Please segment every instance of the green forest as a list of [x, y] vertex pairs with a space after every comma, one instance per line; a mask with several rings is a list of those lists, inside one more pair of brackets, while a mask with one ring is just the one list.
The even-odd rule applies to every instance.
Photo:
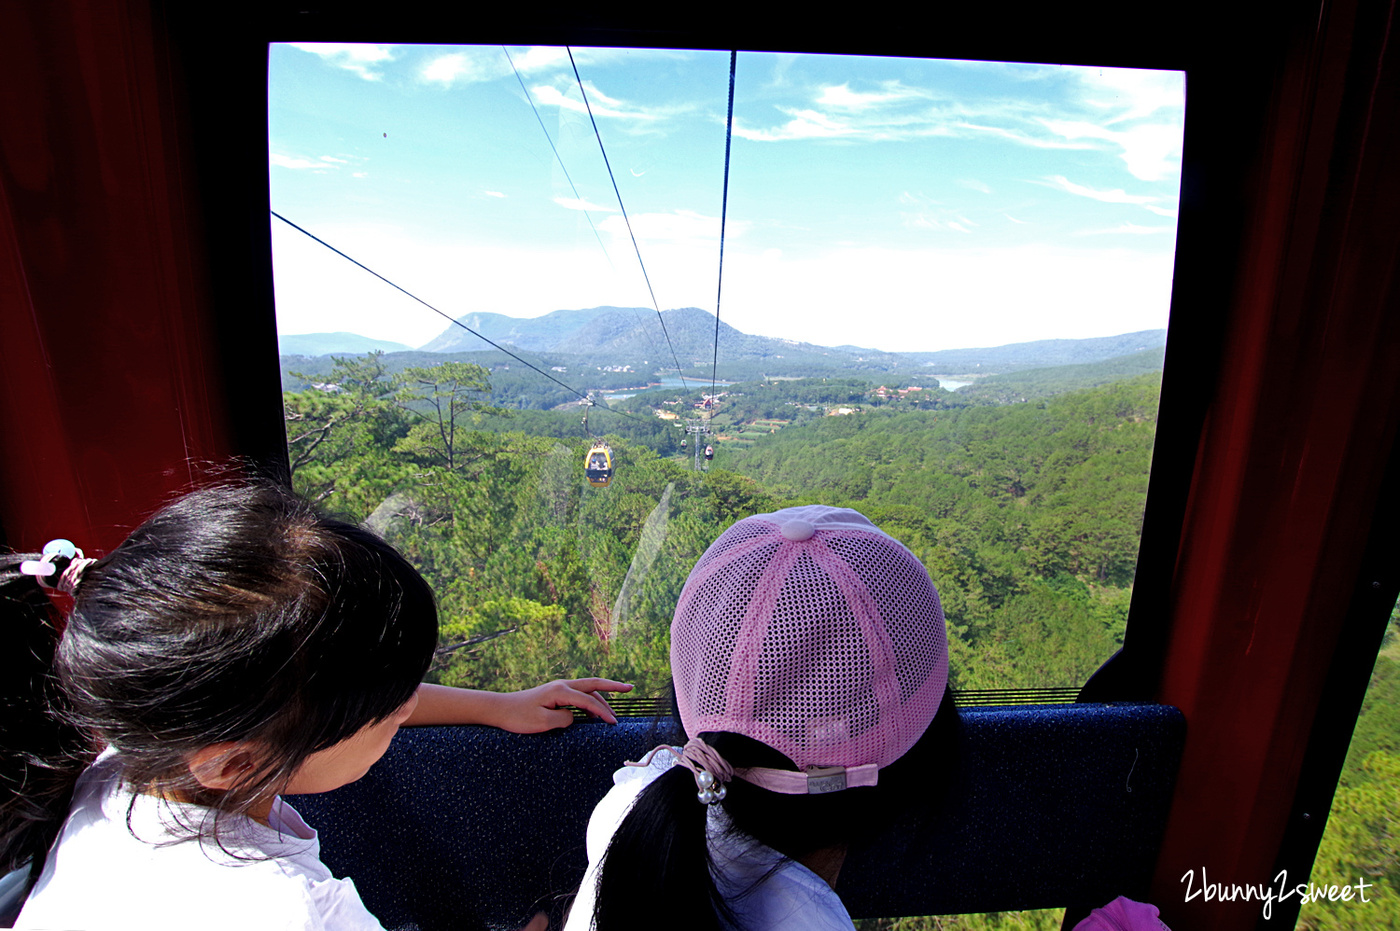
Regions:
[[[331, 360], [313, 373], [291, 372], [284, 400], [295, 488], [322, 506], [382, 532], [420, 568], [439, 596], [441, 645], [429, 679], [468, 687], [512, 690], [554, 678], [598, 674], [634, 682], [640, 696], [660, 696], [668, 686], [669, 617], [690, 567], [721, 530], [740, 517], [794, 504], [817, 503], [854, 507], [906, 544], [930, 570], [947, 616], [952, 685], [962, 690], [1078, 686], [1120, 646], [1127, 620], [1155, 431], [1160, 374], [1130, 360], [1107, 382], [1083, 389], [1084, 378], [1038, 379], [1010, 404], [1004, 391], [946, 392], [924, 381], [879, 384], [855, 378], [789, 378], [727, 385], [711, 412], [696, 410], [702, 391], [652, 390], [617, 403], [625, 414], [592, 408], [586, 434], [581, 409], [521, 410], [491, 387], [495, 374], [471, 362], [392, 366], [375, 354]], [[1392, 623], [1337, 795], [1313, 880], [1353, 884], [1359, 875], [1374, 877], [1379, 900], [1367, 905], [1305, 905], [1300, 928], [1400, 927], [1400, 737], [1400, 657]], [[1055, 912], [866, 922], [867, 929], [1059, 927]], [[707, 471], [695, 471], [680, 423], [707, 418], [716, 455]], [[583, 475], [584, 456], [596, 439], [609, 443], [615, 472], [607, 487], [590, 487]]]

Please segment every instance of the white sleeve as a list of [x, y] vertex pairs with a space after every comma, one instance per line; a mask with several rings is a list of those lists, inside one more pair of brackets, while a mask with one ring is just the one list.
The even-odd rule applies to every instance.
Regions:
[[311, 884], [310, 889], [314, 915], [320, 917], [318, 922], [306, 924], [307, 931], [384, 931], [383, 926], [365, 907], [353, 883], [349, 878], [328, 880]]

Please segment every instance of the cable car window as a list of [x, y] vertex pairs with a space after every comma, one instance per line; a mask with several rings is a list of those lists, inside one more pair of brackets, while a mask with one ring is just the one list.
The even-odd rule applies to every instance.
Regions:
[[442, 600], [442, 647], [433, 675], [449, 683], [501, 689], [584, 672], [629, 679], [654, 696], [668, 681], [668, 620], [687, 570], [725, 525], [748, 514], [811, 501], [857, 508], [910, 546], [931, 571], [948, 617], [957, 689], [1076, 688], [1121, 642], [1128, 611], [1154, 434], [1173, 262], [1185, 88], [1180, 72], [960, 61], [661, 50], [274, 44], [270, 56], [272, 230], [289, 449], [297, 489], [384, 532], [423, 568]]
[[1349, 914], [1342, 900], [1321, 897], [1302, 903], [1298, 929], [1380, 927], [1398, 918], [1395, 890], [1400, 890], [1400, 867], [1396, 855], [1394, 814], [1400, 804], [1400, 604], [1392, 613], [1351, 740], [1309, 881], [1320, 887], [1350, 887], [1354, 896], [1364, 881], [1368, 900], [1387, 903], [1391, 911], [1383, 916]]

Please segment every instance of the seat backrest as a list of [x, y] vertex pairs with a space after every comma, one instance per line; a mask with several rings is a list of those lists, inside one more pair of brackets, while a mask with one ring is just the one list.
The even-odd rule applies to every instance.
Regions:
[[[949, 914], [1034, 908], [1098, 906], [1119, 895], [1144, 898], [1150, 878], [1185, 735], [1181, 712], [1167, 706], [1074, 704], [962, 709], [961, 773], [948, 804], [932, 820], [905, 819], [848, 856], [836, 889], [854, 917]], [[386, 755], [362, 780], [334, 792], [291, 800], [321, 833], [324, 860], [337, 875], [351, 875], [370, 910], [394, 931], [520, 927], [536, 909], [560, 913], [585, 870], [584, 831], [593, 807], [611, 785], [611, 774], [625, 760], [637, 758], [659, 742], [659, 728], [647, 719], [624, 719], [617, 727], [591, 722], [543, 735], [519, 736], [483, 727], [427, 727], [402, 730]]]

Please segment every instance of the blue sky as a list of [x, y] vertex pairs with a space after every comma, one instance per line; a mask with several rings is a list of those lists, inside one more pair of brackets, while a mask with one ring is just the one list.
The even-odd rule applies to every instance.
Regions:
[[[1107, 335], [1166, 326], [1177, 212], [1184, 85], [1181, 73], [1063, 66], [741, 52], [738, 59], [721, 319], [742, 331], [832, 345], [849, 344], [891, 350], [928, 350]], [[273, 209], [454, 316], [484, 311], [525, 317], [593, 305], [652, 306], [564, 48], [274, 44], [270, 58], [270, 172]], [[729, 53], [579, 48], [574, 54], [660, 307], [715, 307]], [[279, 329], [284, 334], [345, 330], [419, 346], [443, 330], [445, 321], [272, 219]], [[507, 51], [558, 149], [576, 197], [527, 101]]]

